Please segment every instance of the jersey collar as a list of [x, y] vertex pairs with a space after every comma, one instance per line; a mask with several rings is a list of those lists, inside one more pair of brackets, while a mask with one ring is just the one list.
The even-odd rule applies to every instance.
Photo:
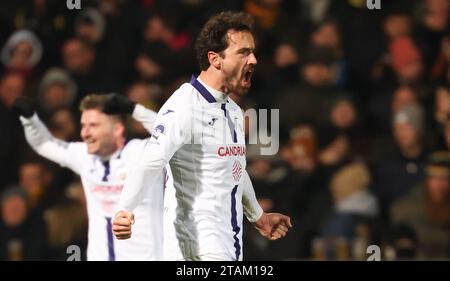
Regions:
[[190, 82], [190, 83], [206, 100], [210, 103], [219, 102], [223, 102], [227, 100], [228, 96], [228, 95], [224, 93], [214, 89], [205, 84], [204, 82], [199, 79], [194, 75], [192, 75]]

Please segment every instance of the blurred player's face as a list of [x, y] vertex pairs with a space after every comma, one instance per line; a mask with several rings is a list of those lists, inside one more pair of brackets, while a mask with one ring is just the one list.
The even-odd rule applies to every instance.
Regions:
[[223, 89], [225, 93], [234, 93], [238, 95], [245, 95], [248, 91], [251, 85], [251, 80], [257, 60], [254, 53], [255, 47], [254, 39], [251, 33], [247, 31], [234, 31], [232, 30], [228, 32], [228, 47], [222, 53], [219, 59], [221, 61], [220, 65], [220, 69], [223, 76]]
[[89, 109], [84, 111], [83, 112], [81, 118], [81, 136], [83, 140], [87, 145], [89, 154], [94, 154], [103, 157], [107, 157], [114, 153], [118, 148], [119, 150], [123, 141], [124, 125], [115, 117], [106, 115], [97, 109]]

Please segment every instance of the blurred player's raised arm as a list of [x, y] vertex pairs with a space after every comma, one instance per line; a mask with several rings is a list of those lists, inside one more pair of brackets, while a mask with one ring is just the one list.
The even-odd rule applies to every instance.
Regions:
[[16, 112], [20, 115], [20, 120], [24, 128], [25, 136], [31, 147], [40, 155], [64, 167], [67, 167], [79, 174], [80, 166], [80, 162], [78, 158], [80, 151], [86, 150], [84, 143], [77, 143], [79, 142], [70, 143], [54, 138], [40, 119], [35, 111], [33, 104], [28, 98], [20, 97], [15, 100], [13, 107]]
[[157, 115], [157, 113], [137, 103], [132, 113], [132, 117], [137, 121], [141, 123], [146, 130], [150, 133], [152, 133]]

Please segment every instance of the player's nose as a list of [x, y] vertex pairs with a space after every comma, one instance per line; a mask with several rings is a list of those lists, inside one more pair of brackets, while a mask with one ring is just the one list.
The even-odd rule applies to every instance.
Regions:
[[83, 140], [87, 139], [90, 135], [88, 130], [87, 129], [83, 129], [80, 131], [80, 135]]
[[257, 60], [255, 53], [251, 53], [249, 57], [248, 64], [256, 65], [258, 61]]

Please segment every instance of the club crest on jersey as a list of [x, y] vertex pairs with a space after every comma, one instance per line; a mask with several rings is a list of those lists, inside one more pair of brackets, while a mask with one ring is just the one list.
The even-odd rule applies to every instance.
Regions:
[[235, 181], [239, 181], [242, 175], [242, 166], [240, 162], [236, 160], [233, 165], [232, 170], [232, 174]]
[[154, 129], [152, 133], [152, 137], [154, 137], [155, 139], [159, 139], [158, 138], [161, 134], [165, 134], [165, 129], [164, 124], [160, 124], [158, 125], [154, 128]]

